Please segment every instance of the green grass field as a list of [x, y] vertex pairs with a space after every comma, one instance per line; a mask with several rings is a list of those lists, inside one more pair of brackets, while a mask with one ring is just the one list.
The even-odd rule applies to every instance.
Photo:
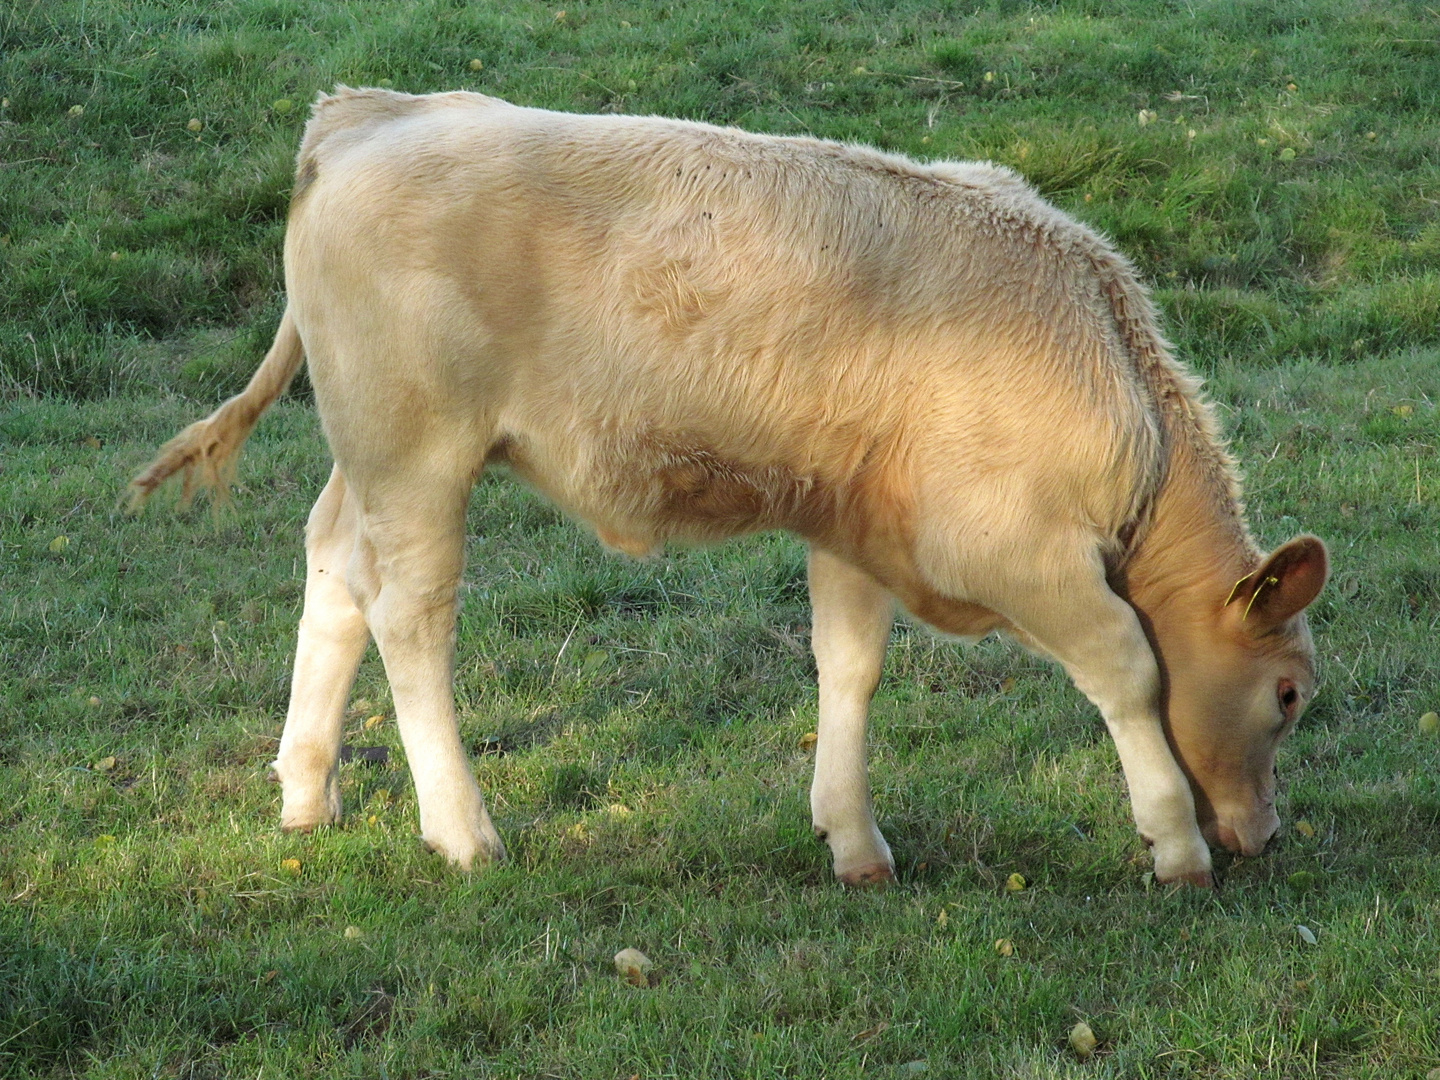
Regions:
[[[1425, 1077], [1440, 1066], [1440, 742], [1416, 724], [1440, 694], [1440, 13], [1401, 2], [967, 3], [851, 0], [337, 3], [333, 0], [14, 0], [0, 24], [0, 1077], [708, 1078], [713, 1077]], [[1207, 378], [1246, 471], [1252, 526], [1266, 545], [1312, 530], [1331, 543], [1335, 574], [1311, 616], [1323, 662], [1321, 695], [1281, 754], [1283, 831], [1263, 858], [1224, 859], [1218, 895], [1147, 887], [1148, 857], [1132, 826], [1117, 761], [1098, 715], [1054, 668], [997, 639], [967, 649], [897, 626], [872, 725], [872, 783], [902, 879], [886, 892], [842, 892], [808, 827], [806, 734], [816, 723], [802, 547], [778, 535], [626, 562], [504, 477], [485, 477], [473, 498], [457, 679], [463, 732], [512, 862], [472, 876], [451, 871], [420, 847], [412, 792], [378, 660], [361, 668], [345, 742], [389, 749], [388, 760], [342, 766], [346, 825], [310, 836], [281, 835], [268, 766], [278, 740], [303, 577], [302, 522], [330, 467], [303, 386], [265, 420], [245, 454], [233, 512], [116, 514], [124, 484], [161, 441], [241, 384], [258, 361], [282, 310], [279, 256], [293, 155], [309, 98], [339, 81], [425, 91], [466, 87], [553, 109], [651, 112], [867, 142], [923, 157], [987, 157], [1016, 166], [1057, 203], [1110, 234], [1152, 283], [1179, 349]], [[657, 963], [648, 989], [618, 980], [611, 956], [638, 947]], [[1083, 1063], [1065, 1045], [1077, 1019], [1092, 1025], [1100, 1048]]]

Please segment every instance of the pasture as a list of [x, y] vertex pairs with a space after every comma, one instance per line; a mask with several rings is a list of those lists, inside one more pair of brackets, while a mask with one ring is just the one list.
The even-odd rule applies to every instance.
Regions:
[[[1425, 1077], [1440, 1064], [1440, 736], [1417, 723], [1440, 696], [1440, 16], [1403, 2], [951, 3], [910, 0], [341, 4], [328, 0], [19, 0], [0, 13], [0, 1076], [13, 1077], [966, 1077]], [[472, 503], [457, 663], [462, 732], [511, 862], [468, 876], [419, 847], [413, 798], [379, 660], [366, 659], [347, 715], [343, 826], [303, 837], [278, 833], [279, 790], [266, 779], [283, 715], [303, 579], [302, 522], [330, 467], [303, 384], [265, 418], [244, 455], [233, 510], [117, 514], [122, 486], [161, 442], [245, 382], [283, 310], [278, 261], [293, 157], [309, 99], [338, 81], [421, 92], [465, 87], [552, 109], [657, 113], [870, 143], [921, 157], [990, 158], [1016, 167], [1057, 204], [1108, 233], [1150, 281], [1181, 355], [1206, 377], [1246, 474], [1251, 526], [1267, 548], [1305, 529], [1330, 543], [1335, 576], [1310, 615], [1322, 660], [1320, 695], [1280, 754], [1282, 831], [1262, 858], [1220, 858], [1221, 892], [1155, 888], [1101, 718], [1053, 667], [996, 638], [966, 649], [899, 623], [872, 718], [872, 786], [901, 880], [886, 891], [842, 892], [809, 828], [807, 735], [816, 725], [802, 546], [779, 535], [625, 561], [501, 474], [482, 479]], [[649, 987], [617, 979], [611, 957], [632, 946], [656, 961]], [[1078, 1019], [1100, 1038], [1083, 1062], [1065, 1044]]]

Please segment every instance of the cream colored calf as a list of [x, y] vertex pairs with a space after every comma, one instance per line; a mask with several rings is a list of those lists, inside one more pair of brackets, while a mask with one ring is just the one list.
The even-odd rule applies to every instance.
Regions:
[[842, 881], [889, 879], [894, 862], [871, 812], [864, 731], [896, 604], [945, 632], [975, 636], [999, 629], [1058, 660], [1103, 714], [1118, 749], [1140, 831], [1153, 845], [1158, 878], [1210, 882], [1207, 839], [1256, 853], [1274, 831], [1274, 750], [1312, 692], [1312, 649], [1302, 613], [1327, 576], [1324, 545], [1302, 536], [1262, 559], [1242, 522], [1234, 471], [1194, 381], [1171, 357], [1130, 266], [1093, 233], [1040, 200], [1014, 173], [984, 164], [919, 163], [857, 147], [651, 118], [557, 115], [463, 92], [425, 97], [344, 89], [317, 102], [299, 157], [285, 257], [289, 306], [272, 349], [247, 390], [173, 440], [134, 485], [139, 503], [169, 474], [221, 486], [245, 437], [306, 357], [335, 469], [307, 524], [307, 579], [291, 702], [276, 768], [284, 784], [283, 825], [304, 830], [340, 819], [337, 765], [342, 713], [357, 665], [372, 635], [384, 657], [428, 843], [463, 867], [504, 855], [459, 741], [452, 695], [455, 612], [468, 492], [486, 464], [502, 462], [620, 550], [641, 555], [674, 538], [705, 541], [759, 529], [788, 528], [808, 540], [821, 716], [811, 811]]

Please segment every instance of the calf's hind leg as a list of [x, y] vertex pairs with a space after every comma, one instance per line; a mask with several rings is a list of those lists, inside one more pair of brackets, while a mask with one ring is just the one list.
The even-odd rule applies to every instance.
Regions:
[[399, 730], [411, 768], [419, 810], [422, 837], [432, 849], [464, 868], [504, 858], [505, 849], [489, 817], [460, 739], [453, 697], [456, 594], [463, 566], [464, 518], [472, 477], [468, 470], [459, 476], [439, 475], [410, 461], [399, 462], [363, 484], [350, 473], [360, 495], [360, 536], [350, 565], [349, 584], [379, 647], [393, 696]]
[[869, 705], [879, 681], [894, 615], [892, 596], [876, 580], [832, 555], [812, 547], [809, 558], [809, 582], [813, 619], [812, 646], [817, 664], [819, 688], [819, 716], [814, 777], [811, 792], [812, 820], [816, 834], [831, 847], [836, 878], [849, 885], [880, 883], [894, 878], [892, 854], [874, 819], [868, 778], [866, 732]]
[[303, 613], [299, 625], [290, 699], [283, 733], [274, 769], [282, 784], [282, 829], [306, 830], [340, 821], [341, 805], [337, 767], [344, 711], [357, 668], [369, 641], [369, 629], [346, 584], [346, 573], [357, 535], [358, 513], [354, 493], [349, 491], [344, 477], [337, 466], [312, 510], [306, 526], [306, 583]]

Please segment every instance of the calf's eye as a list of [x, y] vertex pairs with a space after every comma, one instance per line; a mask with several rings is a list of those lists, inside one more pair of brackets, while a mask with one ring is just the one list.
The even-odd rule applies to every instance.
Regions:
[[1282, 716], [1281, 729], [1295, 719], [1299, 702], [1299, 694], [1296, 685], [1288, 679], [1281, 679], [1277, 686], [1277, 700]]

